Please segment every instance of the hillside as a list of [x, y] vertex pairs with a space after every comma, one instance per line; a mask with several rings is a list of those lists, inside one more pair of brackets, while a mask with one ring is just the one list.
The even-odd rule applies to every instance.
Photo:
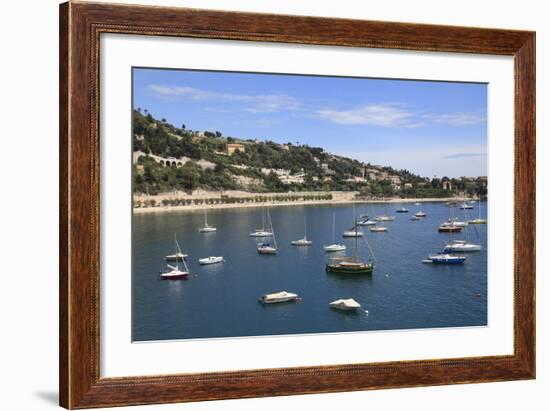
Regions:
[[224, 136], [220, 131], [204, 132], [189, 130], [184, 125], [177, 127], [164, 121], [156, 119], [144, 110], [138, 109], [133, 111], [134, 192], [154, 194], [176, 190], [191, 191], [199, 188], [207, 190], [245, 190], [251, 192], [326, 191], [360, 191], [363, 195], [376, 196], [386, 196], [398, 193], [402, 196], [426, 196], [441, 197], [449, 194], [426, 179], [404, 170], [395, 170], [390, 167], [373, 165], [326, 152], [323, 148], [305, 145], [279, 144], [270, 141], [248, 140]]

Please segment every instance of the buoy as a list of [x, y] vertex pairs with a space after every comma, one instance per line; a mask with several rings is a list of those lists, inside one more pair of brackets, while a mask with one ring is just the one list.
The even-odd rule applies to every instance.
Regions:
[[367, 310], [365, 310], [366, 317], [367, 316], [369, 315], [369, 311]]

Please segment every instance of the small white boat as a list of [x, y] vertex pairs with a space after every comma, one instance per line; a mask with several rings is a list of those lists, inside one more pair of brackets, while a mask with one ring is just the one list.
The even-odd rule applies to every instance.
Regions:
[[427, 214], [426, 213], [422, 211], [418, 211], [414, 216], [416, 217], [423, 218], [427, 216]]
[[415, 206], [418, 206], [422, 204], [419, 202], [414, 203]]
[[357, 223], [360, 226], [372, 226], [376, 225], [376, 221], [370, 220], [366, 219], [368, 220], [362, 220]]
[[346, 245], [340, 244], [331, 244], [323, 247], [326, 252], [332, 252], [345, 251], [346, 249]]
[[383, 215], [375, 218], [376, 221], [393, 221], [395, 220], [395, 216]]
[[198, 260], [201, 265], [205, 265], [219, 263], [224, 262], [224, 257], [222, 256], [209, 256], [211, 257], [202, 258]]
[[388, 228], [387, 227], [383, 227], [379, 226], [381, 227], [372, 227], [369, 229], [371, 233], [372, 232], [387, 232], [388, 230]]
[[398, 213], [407, 213], [410, 211], [407, 208], [403, 207], [400, 208], [395, 211]]
[[345, 237], [363, 237], [364, 233], [361, 231], [353, 229], [354, 230], [347, 230], [343, 232], [342, 236]]
[[418, 221], [422, 219], [422, 218], [417, 216], [413, 216], [408, 220], [414, 221]]
[[347, 311], [355, 311], [361, 308], [361, 306], [358, 302], [351, 298], [347, 299], [339, 299], [334, 301], [329, 304], [330, 308]]
[[160, 272], [160, 277], [163, 279], [169, 280], [184, 279], [188, 277], [189, 273], [190, 272], [186, 271], [180, 270], [178, 266], [174, 266], [167, 264], [167, 267], [171, 270], [164, 272]]
[[295, 240], [291, 241], [291, 245], [298, 246], [308, 246], [312, 244], [312, 241], [304, 237], [304, 238], [297, 240]]
[[304, 220], [304, 237], [300, 239], [291, 241], [291, 245], [298, 246], [310, 246], [312, 243], [312, 241], [307, 239], [307, 226], [305, 218]]
[[265, 225], [266, 221], [265, 220], [265, 214], [266, 213], [262, 212], [262, 228], [260, 229], [256, 229], [248, 235], [251, 237], [269, 237], [273, 236], [273, 235], [272, 231], [270, 231], [266, 230]]
[[459, 208], [460, 209], [464, 210], [469, 209], [473, 209], [473, 206], [469, 204], [465, 203], [464, 203], [460, 205]]
[[468, 224], [468, 222], [459, 221], [455, 219], [451, 219], [447, 221], [447, 223], [451, 224], [455, 227], [460, 227], [462, 228], [467, 226]]
[[180, 253], [182, 252], [177, 252], [177, 253], [165, 256], [165, 260], [168, 261], [182, 261], [188, 258], [188, 254]]
[[480, 218], [476, 219], [474, 219], [467, 222], [470, 224], [485, 224], [488, 222], [484, 219]]
[[250, 237], [269, 237], [273, 236], [273, 233], [271, 232], [259, 229], [257, 229], [249, 234]]
[[481, 251], [481, 245], [479, 244], [475, 244], [469, 243], [463, 240], [456, 240], [451, 243], [445, 245], [444, 250], [444, 252], [470, 252]]
[[335, 241], [335, 210], [333, 209], [332, 230], [332, 244], [323, 247], [326, 252], [332, 252], [345, 251], [346, 249], [346, 245], [341, 244], [337, 244]]
[[[168, 280], [172, 280], [183, 279], [187, 278], [189, 274], [189, 270], [185, 262], [185, 259], [180, 260], [182, 261], [184, 268], [184, 270], [180, 270], [178, 262], [179, 261], [176, 257], [175, 265], [166, 264], [167, 270], [159, 273], [161, 279]], [[175, 233], [174, 235], [175, 251], [174, 256], [183, 255], [183, 254], [177, 241]]]
[[273, 255], [277, 254], [277, 248], [268, 243], [259, 243], [257, 247], [257, 250], [259, 254], [269, 254]]
[[215, 232], [217, 231], [216, 227], [211, 226], [208, 224], [207, 217], [207, 211], [205, 208], [205, 223], [204, 227], [199, 228], [199, 233], [208, 233]]
[[300, 297], [296, 294], [285, 291], [281, 291], [276, 293], [266, 294], [260, 297], [259, 300], [260, 303], [267, 304], [279, 303], [293, 301], [297, 301]]

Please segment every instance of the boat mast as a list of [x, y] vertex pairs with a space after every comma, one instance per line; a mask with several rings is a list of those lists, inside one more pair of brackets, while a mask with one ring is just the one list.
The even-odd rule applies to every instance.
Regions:
[[275, 233], [274, 231], [272, 222], [270, 214], [268, 208], [267, 213], [268, 221], [270, 225], [270, 230], [273, 235], [275, 249], [277, 250], [278, 249], [276, 239]]
[[205, 221], [205, 227], [208, 227], [207, 218], [207, 210], [205, 207], [205, 215], [204, 213]]
[[333, 230], [332, 235], [332, 243], [335, 244], [335, 211], [333, 208], [333, 217], [332, 226]]
[[179, 269], [179, 266], [178, 262], [179, 256], [181, 254], [181, 250], [180, 251], [179, 245], [177, 241], [176, 233], [174, 233], [175, 249], [175, 255], [176, 269], [180, 270]]

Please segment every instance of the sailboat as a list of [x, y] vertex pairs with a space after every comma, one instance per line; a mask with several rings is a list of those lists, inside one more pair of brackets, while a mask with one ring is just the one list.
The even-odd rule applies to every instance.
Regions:
[[[169, 262], [176, 261], [182, 261], [188, 258], [188, 254], [185, 254], [180, 251], [166, 256], [165, 257], [165, 261], [171, 261]], [[176, 235], [174, 232], [174, 239], [177, 249], [179, 249], [179, 245], [177, 241]]]
[[[326, 271], [334, 273], [355, 274], [370, 274], [373, 272], [374, 266], [371, 260], [365, 262], [360, 260], [359, 256], [357, 238], [359, 237], [356, 233], [355, 238], [355, 248], [354, 255], [349, 257], [335, 257], [330, 259], [329, 263], [326, 264]], [[357, 234], [357, 224], [355, 224], [355, 230]]]
[[332, 234], [332, 244], [323, 247], [326, 252], [333, 252], [342, 251], [346, 250], [346, 245], [342, 244], [337, 244], [335, 241], [335, 211], [333, 208]]
[[199, 233], [205, 233], [216, 232], [217, 229], [215, 227], [208, 225], [207, 216], [207, 209], [205, 209], [204, 218], [205, 216], [205, 223], [204, 227], [199, 228]]
[[312, 241], [307, 239], [307, 224], [305, 216], [304, 217], [304, 238], [292, 241], [291, 240], [291, 244], [295, 246], [308, 246], [312, 244]]
[[263, 210], [262, 213], [262, 228], [260, 229], [256, 229], [248, 235], [251, 237], [270, 237], [274, 234], [270, 231], [266, 231], [265, 226], [265, 214]]
[[342, 235], [344, 236], [342, 237], [363, 237], [364, 233], [361, 231], [357, 229], [358, 225], [359, 225], [356, 217], [355, 206], [354, 204], [353, 208], [354, 226], [349, 229], [344, 231]]
[[467, 225], [467, 223], [458, 221], [458, 219], [452, 215], [452, 207], [450, 207], [449, 210], [449, 219], [441, 224], [438, 229], [439, 232], [450, 233], [452, 233], [461, 232], [463, 228]]
[[260, 242], [257, 246], [257, 250], [259, 254], [265, 254], [276, 255], [278, 251], [275, 234], [274, 232], [272, 223], [270, 215], [268, 209], [267, 214], [268, 222], [270, 226], [270, 232], [273, 237], [273, 246], [269, 243], [264, 242]]
[[487, 221], [485, 219], [481, 218], [481, 212], [480, 199], [478, 199], [478, 218], [469, 221], [470, 224], [486, 224]]
[[[172, 280], [183, 279], [187, 278], [189, 274], [189, 270], [184, 259], [181, 260], [185, 270], [180, 270], [178, 262], [176, 258], [175, 265], [167, 264], [166, 263], [167, 269], [166, 271], [161, 271], [160, 274], [161, 279], [168, 280]], [[175, 243], [175, 255], [181, 255], [182, 253], [178, 243], [174, 235]]]
[[384, 205], [384, 214], [379, 216], [375, 218], [375, 221], [383, 222], [384, 221], [393, 221], [395, 220], [395, 216], [390, 216], [387, 212], [387, 205]]
[[[446, 244], [443, 251], [446, 252], [472, 252], [481, 250], [481, 244], [476, 244], [468, 242], [468, 228], [466, 227], [464, 231], [465, 235], [465, 240], [455, 240], [452, 242]], [[464, 213], [466, 214], [466, 209], [464, 209]], [[477, 229], [475, 229], [475, 230], [477, 235]], [[479, 240], [479, 234], [478, 237]]]

